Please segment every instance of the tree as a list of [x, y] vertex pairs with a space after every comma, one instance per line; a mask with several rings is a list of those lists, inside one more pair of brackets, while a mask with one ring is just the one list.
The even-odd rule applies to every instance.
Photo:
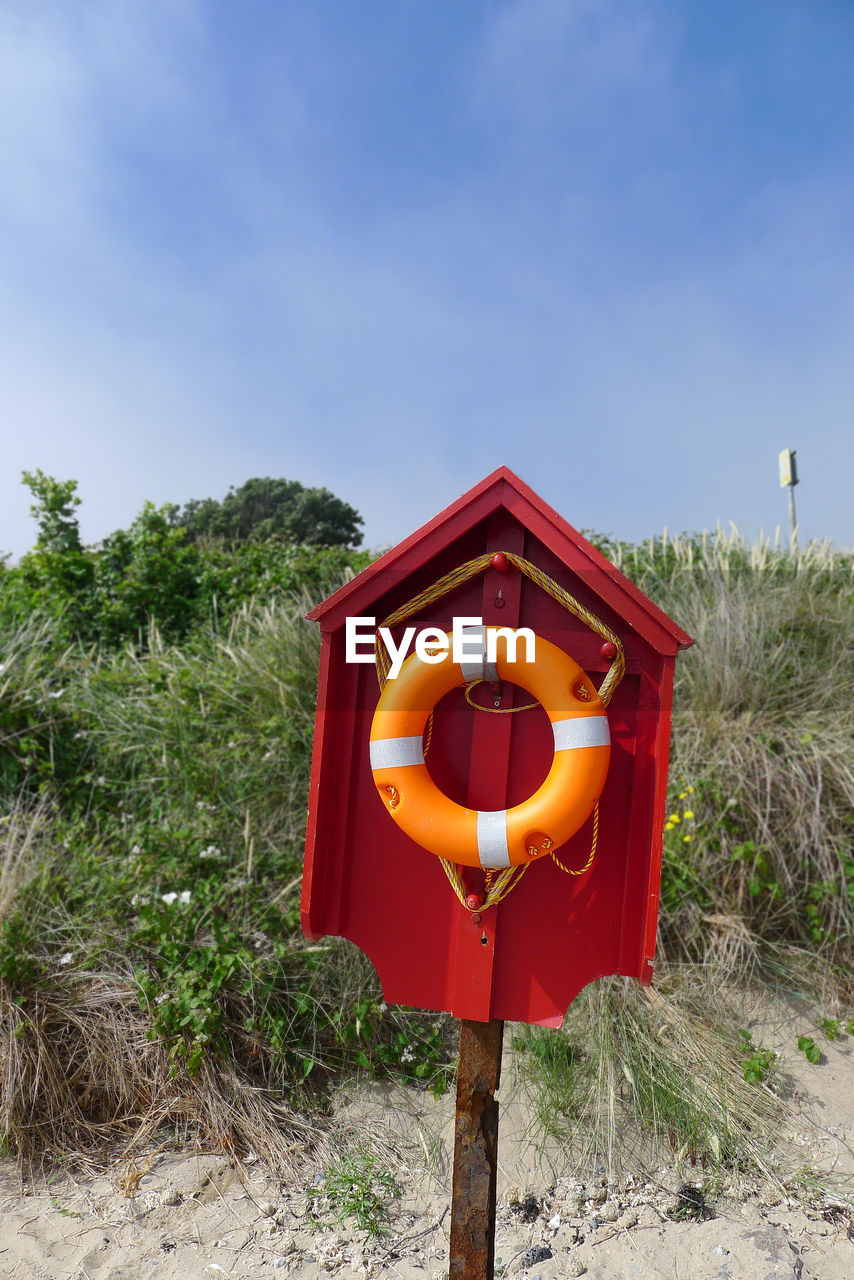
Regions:
[[232, 486], [221, 503], [215, 499], [191, 500], [182, 509], [172, 508], [169, 519], [184, 528], [191, 542], [203, 537], [219, 537], [232, 544], [263, 540], [276, 536], [288, 542], [316, 546], [358, 546], [362, 540], [362, 518], [356, 510], [324, 488], [307, 488], [297, 481], [267, 477], [250, 479], [238, 488]]
[[184, 638], [195, 616], [196, 604], [201, 592], [200, 550], [186, 542], [181, 529], [171, 526], [169, 508], [158, 509], [147, 501], [128, 530], [119, 530], [105, 538], [96, 556], [97, 637], [108, 644], [140, 636], [152, 619], [166, 640], [179, 640]]
[[74, 511], [82, 502], [76, 494], [77, 480], [59, 481], [37, 469], [35, 472], [23, 471], [22, 478], [35, 500], [30, 507], [30, 512], [36, 520], [38, 528], [37, 549], [61, 553], [83, 551], [78, 524]]
[[92, 555], [86, 551], [81, 541], [78, 521], [75, 512], [81, 501], [76, 492], [77, 480], [59, 481], [38, 469], [34, 472], [23, 471], [22, 476], [34, 499], [29, 510], [37, 522], [38, 534], [35, 546], [21, 561], [20, 568], [24, 579], [34, 594], [34, 604], [54, 610], [68, 602], [78, 621], [82, 619], [88, 603], [86, 597], [93, 578]]

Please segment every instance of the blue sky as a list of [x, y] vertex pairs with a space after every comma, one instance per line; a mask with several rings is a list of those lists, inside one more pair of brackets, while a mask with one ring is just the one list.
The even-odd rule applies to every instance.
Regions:
[[253, 475], [283, 476], [327, 487], [363, 512], [369, 546], [394, 543], [500, 464], [507, 463], [575, 525], [629, 538], [735, 522], [749, 533], [787, 523], [786, 495], [777, 484], [777, 451], [797, 447], [802, 481], [796, 493], [802, 534], [854, 545], [851, 488], [854, 477], [854, 7], [846, 1], [475, 0], [218, 0], [0, 0], [0, 380], [4, 438], [0, 474], [0, 550], [21, 554], [35, 537], [20, 473], [25, 467], [79, 480], [83, 537], [91, 543], [130, 521], [143, 504], [220, 495]]

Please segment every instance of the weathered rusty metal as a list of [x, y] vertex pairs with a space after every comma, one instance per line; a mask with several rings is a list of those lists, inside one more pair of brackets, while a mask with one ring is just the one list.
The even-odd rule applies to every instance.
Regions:
[[455, 1131], [455, 1142], [450, 1237], [449, 1280], [493, 1280], [499, 1109], [495, 1095], [500, 1079], [504, 1023], [500, 1019], [483, 1022], [461, 1019]]

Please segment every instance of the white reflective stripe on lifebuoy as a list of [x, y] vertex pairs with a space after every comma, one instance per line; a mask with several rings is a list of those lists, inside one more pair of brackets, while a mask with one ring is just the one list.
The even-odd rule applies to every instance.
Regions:
[[552, 723], [556, 751], [610, 745], [610, 736], [607, 716], [589, 716], [572, 718], [556, 721]]
[[[459, 665], [466, 684], [483, 680], [496, 684], [499, 679], [495, 664], [486, 662], [486, 625], [461, 627], [466, 655]], [[479, 652], [474, 652], [476, 642], [479, 646]]]
[[477, 841], [478, 855], [481, 867], [485, 869], [505, 868], [511, 866], [507, 837], [506, 810], [498, 811], [477, 811]]
[[423, 735], [374, 740], [370, 742], [370, 762], [372, 770], [410, 766], [424, 764]]

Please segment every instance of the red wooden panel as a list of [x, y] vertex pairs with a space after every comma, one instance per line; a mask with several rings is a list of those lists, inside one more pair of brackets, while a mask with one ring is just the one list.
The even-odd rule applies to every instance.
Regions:
[[[570, 1001], [587, 982], [608, 973], [622, 973], [649, 981], [654, 946], [674, 656], [684, 634], [609, 566], [604, 570], [581, 537], [502, 469], [314, 612], [322, 623], [322, 651], [303, 893], [304, 928], [312, 938], [335, 933], [360, 945], [377, 968], [386, 999], [485, 1021], [492, 1018], [559, 1024]], [[350, 612], [382, 618], [467, 559], [498, 548], [524, 555], [574, 594], [622, 637], [628, 670], [608, 709], [612, 740], [611, 765], [600, 805], [599, 849], [593, 867], [583, 878], [570, 877], [545, 858], [532, 865], [507, 900], [476, 918], [455, 899], [437, 858], [410, 841], [390, 818], [375, 791], [369, 764], [369, 730], [379, 691], [373, 666], [344, 663], [344, 623]], [[427, 767], [442, 789], [462, 804], [494, 810], [518, 804], [540, 786], [550, 765], [554, 740], [541, 708], [502, 716], [473, 711], [456, 689], [436, 709]], [[608, 667], [599, 638], [516, 569], [503, 575], [491, 567], [403, 624], [451, 629], [453, 616], [481, 616], [487, 624], [524, 625], [563, 648], [599, 681]], [[591, 823], [557, 852], [567, 866], [582, 867], [589, 856]], [[504, 684], [502, 704], [530, 696]], [[482, 872], [465, 869], [471, 889], [482, 883]]]

